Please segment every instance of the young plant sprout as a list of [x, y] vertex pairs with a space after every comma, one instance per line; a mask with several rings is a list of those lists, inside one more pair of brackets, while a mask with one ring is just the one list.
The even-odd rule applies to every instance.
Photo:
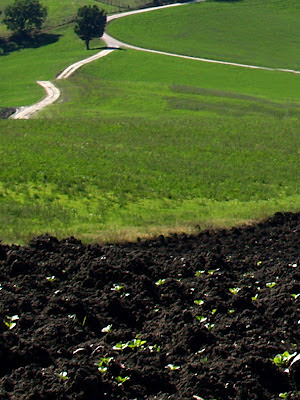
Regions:
[[205, 271], [203, 270], [198, 270], [197, 272], [196, 270], [195, 276], [198, 277], [205, 273]]
[[230, 294], [231, 292], [234, 296], [235, 295], [242, 289], [238, 287], [235, 288], [229, 288]]
[[167, 368], [171, 370], [172, 371], [179, 370], [180, 368], [181, 367], [173, 364], [169, 364], [164, 368]]
[[296, 294], [291, 294], [292, 298], [297, 299], [300, 295], [300, 293]]
[[83, 320], [82, 324], [83, 328], [85, 326], [87, 317], [85, 316]]
[[196, 318], [198, 321], [202, 323], [203, 322], [207, 321], [207, 318], [203, 316], [198, 316], [197, 314]]
[[215, 324], [210, 323], [206, 323], [204, 326], [210, 331], [215, 325]]
[[282, 393], [280, 393], [279, 396], [279, 398], [287, 399], [288, 397], [288, 393], [286, 392]]
[[251, 299], [252, 301], [256, 301], [258, 297], [258, 294], [254, 295], [256, 296], [251, 297]]
[[148, 341], [145, 340], [141, 340], [137, 338], [134, 339], [125, 343], [120, 342], [113, 346], [113, 350], [115, 350], [122, 351], [128, 347], [134, 350], [138, 348], [144, 348], [144, 344]]
[[266, 282], [266, 287], [271, 288], [273, 288], [276, 284], [276, 282], [268, 282], [267, 284]]
[[61, 380], [65, 381], [69, 379], [69, 378], [66, 371], [62, 371], [62, 372], [56, 374]]
[[105, 333], [109, 333], [111, 331], [112, 325], [112, 324], [108, 325], [106, 327], [102, 328], [101, 332]]
[[286, 351], [281, 354], [277, 354], [272, 360], [274, 364], [278, 367], [283, 368], [287, 367], [289, 364], [291, 359], [295, 357], [297, 354], [297, 352], [295, 352], [291, 354], [287, 351]]
[[209, 270], [206, 272], [210, 275], [213, 275], [217, 270], [218, 272], [220, 268], [215, 269]]
[[3, 321], [5, 325], [9, 328], [9, 330], [13, 329], [16, 325], [16, 322], [13, 322], [19, 320], [19, 316], [17, 315], [12, 315], [14, 316], [9, 317], [11, 316], [6, 316], [7, 321]]
[[113, 358], [114, 357], [105, 357], [101, 358], [100, 362], [96, 364], [98, 368], [98, 371], [102, 373], [105, 373], [107, 371], [108, 367], [108, 366], [110, 362]]
[[155, 351], [159, 353], [161, 351], [161, 347], [158, 345], [156, 344], [152, 346], [148, 346], [148, 349], [151, 351], [149, 352], [153, 352]]
[[125, 343], [120, 342], [118, 343], [114, 346], [113, 345], [113, 350], [122, 351], [128, 347], [128, 343], [129, 342]]
[[130, 377], [128, 376], [123, 377], [119, 376], [117, 376], [116, 379], [118, 383], [118, 387], [119, 386], [123, 385], [126, 381], [130, 379]]
[[158, 286], [163, 285], [165, 283], [166, 279], [160, 279], [154, 283], [156, 284], [154, 285]]
[[194, 303], [197, 305], [203, 305], [204, 303], [204, 301], [202, 300], [194, 300]]
[[231, 314], [235, 312], [235, 309], [228, 309], [228, 313]]
[[213, 315], [217, 312], [217, 308], [213, 309], [212, 308], [211, 314]]
[[56, 278], [53, 274], [53, 276], [46, 277], [46, 280], [52, 284], [53, 283], [55, 283], [53, 282], [57, 279]]
[[112, 286], [111, 291], [121, 291], [124, 287], [124, 286], [116, 284], [113, 284], [113, 288]]
[[131, 340], [133, 341], [128, 342], [128, 347], [132, 349], [141, 348], [139, 347], [143, 348], [145, 343], [148, 341], [144, 340], [141, 340], [136, 338], [136, 339]]

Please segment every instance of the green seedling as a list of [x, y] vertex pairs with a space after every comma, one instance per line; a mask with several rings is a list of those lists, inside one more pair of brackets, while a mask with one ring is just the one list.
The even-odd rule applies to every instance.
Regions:
[[46, 277], [46, 280], [51, 283], [51, 284], [55, 282], [56, 278], [55, 276], [48, 276], [50, 277]]
[[62, 372], [56, 374], [61, 380], [65, 381], [69, 379], [69, 378], [66, 371], [62, 371]]
[[207, 321], [207, 318], [203, 316], [198, 316], [197, 314], [196, 318], [198, 321], [202, 323], [203, 322]]
[[165, 283], [166, 279], [160, 279], [154, 283], [156, 284], [154, 285], [158, 286], [163, 285]]
[[235, 309], [228, 309], [228, 313], [231, 314], [235, 312]]
[[206, 272], [210, 275], [212, 275], [216, 272], [220, 270], [220, 268], [215, 269], [209, 270]]
[[128, 376], [123, 377], [119, 376], [117, 376], [116, 379], [118, 383], [118, 387], [119, 386], [123, 385], [126, 381], [130, 379], [130, 377]]
[[280, 393], [279, 396], [279, 398], [287, 399], [288, 397], [288, 393], [286, 392], [282, 393]]
[[83, 320], [82, 324], [83, 328], [85, 326], [87, 317], [85, 316]]
[[129, 348], [134, 349], [139, 348], [143, 348], [145, 343], [147, 342], [146, 340], [142, 340], [135, 338], [137, 339], [134, 339], [127, 344]]
[[243, 277], [247, 277], [254, 278], [254, 276], [255, 278], [254, 273], [250, 272], [247, 272], [243, 274]]
[[266, 287], [271, 288], [273, 288], [276, 284], [276, 282], [268, 282], [267, 284], [266, 282]]
[[262, 263], [262, 261], [258, 261], [257, 264], [257, 266], [260, 266]]
[[124, 290], [124, 286], [116, 284], [113, 284], [113, 288], [112, 286], [111, 291], [117, 291], [117, 292], [122, 290], [123, 288]]
[[204, 301], [202, 300], [194, 300], [194, 303], [197, 305], [203, 305], [204, 303]]
[[179, 370], [180, 368], [181, 367], [173, 364], [169, 364], [164, 368], [167, 368], [171, 370], [172, 371]]
[[155, 352], [159, 353], [161, 351], [161, 347], [158, 345], [156, 344], [152, 346], [148, 346], [148, 348], [150, 351], [151, 352], [157, 351]]
[[272, 360], [274, 364], [278, 367], [283, 368], [287, 367], [289, 364], [291, 359], [295, 357], [297, 354], [297, 352], [295, 352], [291, 354], [287, 351], [286, 351], [281, 354], [277, 354]]
[[101, 332], [105, 333], [109, 333], [111, 331], [112, 325], [112, 324], [108, 325], [106, 327], [102, 328]]
[[201, 275], [205, 273], [205, 271], [203, 270], [199, 270], [197, 271], [196, 271], [195, 275], [196, 277], [200, 277]]
[[204, 325], [209, 331], [215, 326], [215, 324], [209, 323], [208, 323]]
[[206, 364], [208, 361], [208, 357], [204, 357], [200, 359], [200, 361], [202, 364]]
[[114, 346], [113, 345], [113, 350], [122, 351], [128, 347], [128, 343], [129, 342], [125, 343], [120, 342], [118, 343]]
[[252, 302], [253, 301], [256, 301], [258, 298], [258, 294], [254, 295], [256, 296], [251, 297]]
[[217, 312], [217, 308], [213, 309], [212, 308], [211, 314], [213, 315]]
[[231, 292], [234, 296], [235, 295], [242, 289], [238, 287], [235, 288], [229, 288], [230, 294]]
[[19, 320], [19, 316], [17, 315], [13, 315], [15, 316], [6, 316], [6, 320], [3, 321], [5, 325], [9, 328], [9, 330], [13, 329], [16, 325], [16, 322], [13, 322]]
[[105, 373], [107, 371], [108, 367], [108, 366], [110, 362], [113, 358], [114, 357], [104, 357], [99, 361], [100, 362], [96, 364], [98, 368], [98, 371], [102, 373]]
[[134, 339], [125, 343], [120, 342], [113, 346], [113, 350], [122, 351], [128, 347], [134, 350], [138, 348], [144, 348], [144, 344], [146, 343], [146, 340], [141, 340], [137, 338]]
[[296, 294], [291, 294], [292, 298], [297, 299], [300, 295], [300, 293]]

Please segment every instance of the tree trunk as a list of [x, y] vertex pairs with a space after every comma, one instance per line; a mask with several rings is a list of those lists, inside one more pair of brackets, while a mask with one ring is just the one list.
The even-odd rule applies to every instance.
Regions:
[[86, 38], [85, 44], [86, 42], [86, 49], [89, 50], [90, 49], [89, 46], [89, 41], [91, 40], [87, 39]]

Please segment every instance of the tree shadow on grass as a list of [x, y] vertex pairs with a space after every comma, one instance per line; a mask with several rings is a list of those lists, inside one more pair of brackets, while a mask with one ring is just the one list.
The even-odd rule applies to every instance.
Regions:
[[9, 39], [0, 38], [0, 55], [7, 55], [12, 52], [27, 48], [37, 48], [49, 45], [54, 43], [58, 41], [61, 35], [57, 34], [41, 33], [42, 34], [32, 36], [28, 35], [24, 35], [16, 34], [12, 35]]
[[113, 47], [103, 46], [101, 47], [97, 47], [91, 48], [87, 51], [96, 50], [123, 50], [121, 51], [125, 50], [125, 49], [117, 47]]

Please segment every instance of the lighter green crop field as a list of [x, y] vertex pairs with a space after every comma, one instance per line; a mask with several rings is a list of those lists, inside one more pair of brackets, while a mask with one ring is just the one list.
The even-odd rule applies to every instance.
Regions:
[[[299, 166], [299, 119], [300, 111], [299, 76], [290, 73], [248, 69], [181, 59], [130, 50], [118, 50], [106, 57], [83, 67], [67, 80], [54, 82], [63, 91], [59, 101], [27, 121], [0, 120], [0, 238], [5, 242], [26, 243], [32, 236], [46, 232], [59, 236], [75, 235], [85, 241], [112, 241], [134, 239], [138, 237], [175, 231], [193, 232], [207, 227], [230, 226], [263, 218], [277, 211], [295, 211], [300, 209]], [[0, 74], [6, 78], [0, 81], [1, 105], [10, 106], [30, 103], [43, 94], [34, 85], [35, 79], [51, 79], [70, 62], [94, 54], [84, 50], [84, 44], [74, 36], [71, 26], [63, 28], [58, 41], [37, 49], [28, 49], [0, 58]], [[190, 6], [177, 7], [184, 10]]]
[[239, 2], [204, 2], [166, 9], [143, 14], [134, 15], [111, 23], [107, 31], [124, 42], [147, 48], [180, 54], [234, 62], [278, 68], [288, 68], [300, 70], [300, 23], [300, 4], [298, 0], [246, 0]]

